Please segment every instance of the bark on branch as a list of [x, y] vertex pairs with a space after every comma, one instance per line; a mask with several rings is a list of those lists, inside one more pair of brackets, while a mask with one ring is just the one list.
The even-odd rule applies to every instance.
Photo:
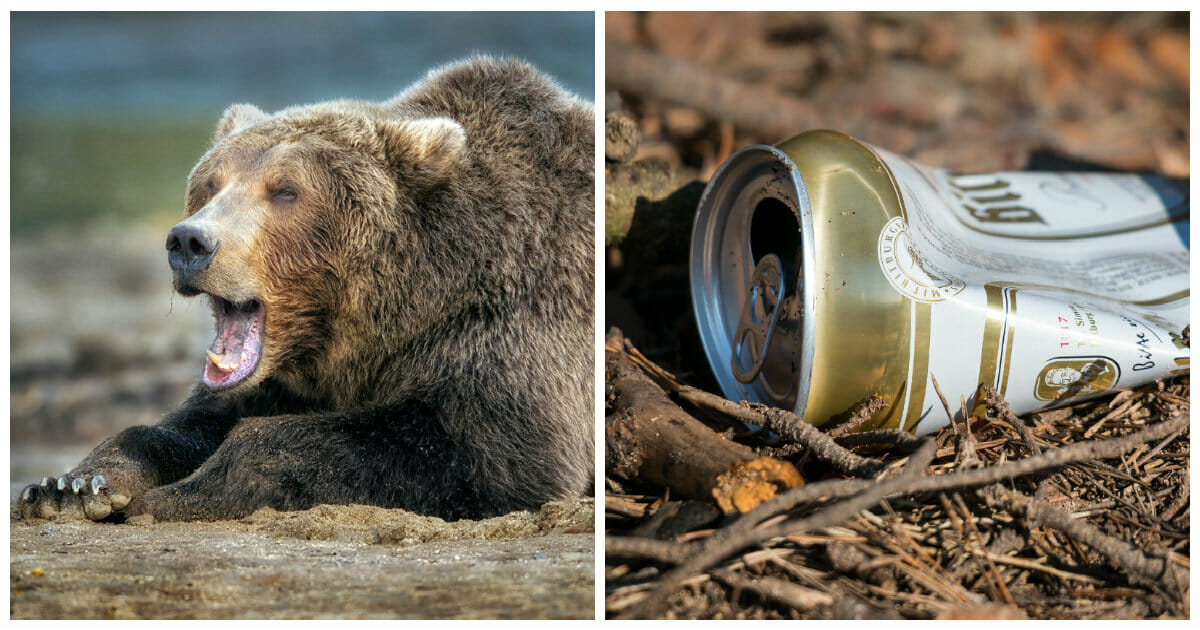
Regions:
[[1066, 512], [1038, 499], [994, 485], [980, 491], [988, 502], [998, 505], [1010, 513], [1022, 515], [1029, 522], [1059, 530], [1074, 540], [1090, 547], [1106, 557], [1112, 565], [1123, 570], [1133, 583], [1149, 587], [1160, 587], [1174, 595], [1186, 594], [1191, 584], [1187, 570], [1164, 559], [1148, 557], [1139, 550], [1117, 539], [1110, 537], [1082, 520], [1074, 519]]
[[[683, 559], [677, 567], [663, 576], [653, 594], [626, 615], [634, 617], [651, 617], [687, 576], [707, 568], [740, 549], [775, 537], [817, 529], [842, 522], [848, 509], [866, 507], [881, 499], [926, 492], [982, 486], [1075, 462], [1116, 457], [1129, 452], [1143, 444], [1164, 438], [1188, 426], [1190, 415], [1183, 413], [1163, 422], [1115, 439], [1083, 442], [1045, 451], [1038, 455], [992, 467], [962, 470], [946, 475], [922, 476], [916, 473], [927, 463], [932, 441], [926, 440], [911, 457], [900, 477], [885, 482], [850, 479], [820, 481], [786, 493], [766, 502], [698, 545], [680, 545], [681, 549], [673, 551], [664, 544], [652, 549], [622, 549], [631, 556], [640, 553], [665, 561]], [[1091, 535], [1094, 528], [1046, 512], [1041, 505], [1014, 493], [1007, 493], [1001, 500], [1007, 500], [1012, 509], [1049, 526], [1063, 529], [1064, 533], [1086, 544], [1100, 545], [1109, 550], [1106, 554], [1113, 563], [1130, 573], [1136, 581], [1158, 576], [1166, 590], [1185, 593], [1189, 586], [1188, 574], [1130, 548], [1107, 546]], [[766, 520], [793, 508], [819, 499], [841, 501], [816, 511], [812, 516], [767, 527], [758, 527]]]
[[659, 386], [636, 367], [623, 350], [624, 337], [615, 328], [606, 342], [606, 375], [611, 413], [606, 419], [606, 468], [612, 474], [624, 480], [638, 480], [668, 487], [675, 496], [714, 501], [725, 511], [747, 511], [781, 491], [802, 485], [803, 481], [793, 465], [778, 459], [758, 456], [752, 449], [722, 437], [678, 407]]
[[694, 108], [716, 120], [725, 120], [741, 128], [758, 132], [769, 138], [782, 138], [791, 133], [815, 126], [822, 118], [812, 106], [799, 99], [787, 96], [774, 90], [715, 75], [711, 71], [685, 60], [667, 57], [644, 49], [609, 42], [606, 53], [606, 83], [618, 89], [651, 96], [670, 102]]
[[[787, 440], [804, 446], [816, 458], [851, 476], [872, 478], [887, 467], [881, 462], [860, 456], [839, 444], [831, 435], [822, 432], [792, 412], [755, 403], [737, 403], [697, 388], [679, 383], [673, 376], [642, 355], [638, 350], [626, 341], [622, 347], [634, 363], [661, 386], [693, 405], [718, 412], [728, 417], [746, 423], [762, 426], [779, 434]], [[855, 415], [874, 413], [882, 409], [883, 401], [872, 397], [853, 411], [851, 421]]]

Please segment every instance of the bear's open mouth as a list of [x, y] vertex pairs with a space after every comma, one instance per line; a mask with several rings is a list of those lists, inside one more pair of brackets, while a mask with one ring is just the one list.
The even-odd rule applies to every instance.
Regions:
[[243, 381], [253, 373], [259, 363], [262, 348], [264, 321], [264, 310], [258, 300], [235, 303], [210, 294], [217, 325], [216, 338], [207, 353], [208, 358], [203, 375], [203, 381], [212, 390], [228, 389]]

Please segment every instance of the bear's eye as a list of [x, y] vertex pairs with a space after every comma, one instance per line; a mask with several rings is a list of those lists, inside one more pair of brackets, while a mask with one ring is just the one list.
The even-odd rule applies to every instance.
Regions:
[[293, 188], [289, 186], [284, 186], [274, 189], [271, 194], [271, 195], [274, 200], [282, 202], [291, 202], [296, 200], [298, 196], [298, 192]]
[[210, 177], [207, 180], [205, 185], [206, 191], [209, 197], [214, 197], [217, 193], [219, 189], [215, 181], [215, 179]]

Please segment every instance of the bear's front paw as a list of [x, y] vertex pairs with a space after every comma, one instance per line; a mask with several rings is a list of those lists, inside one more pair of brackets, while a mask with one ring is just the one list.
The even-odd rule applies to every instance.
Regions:
[[101, 520], [126, 507], [132, 498], [109, 487], [108, 481], [104, 475], [69, 475], [57, 478], [43, 477], [41, 484], [28, 485], [21, 493], [16, 507], [21, 519], [51, 519], [55, 518]]

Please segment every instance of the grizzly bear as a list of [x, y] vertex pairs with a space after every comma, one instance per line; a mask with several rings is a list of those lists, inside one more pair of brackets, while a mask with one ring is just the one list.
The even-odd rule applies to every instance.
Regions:
[[524, 63], [479, 57], [440, 69], [385, 103], [338, 101], [289, 108], [270, 115], [248, 105], [232, 105], [218, 123], [214, 143], [188, 177], [185, 220], [170, 230], [166, 244], [176, 292], [209, 299], [217, 328], [199, 382], [187, 401], [152, 426], [134, 426], [106, 440], [67, 475], [24, 488], [16, 512], [26, 518], [120, 519], [145, 513], [159, 520], [240, 518], [263, 506], [293, 511], [321, 504], [357, 504], [401, 508], [448, 519], [488, 517], [580, 494], [593, 482], [594, 109]]

